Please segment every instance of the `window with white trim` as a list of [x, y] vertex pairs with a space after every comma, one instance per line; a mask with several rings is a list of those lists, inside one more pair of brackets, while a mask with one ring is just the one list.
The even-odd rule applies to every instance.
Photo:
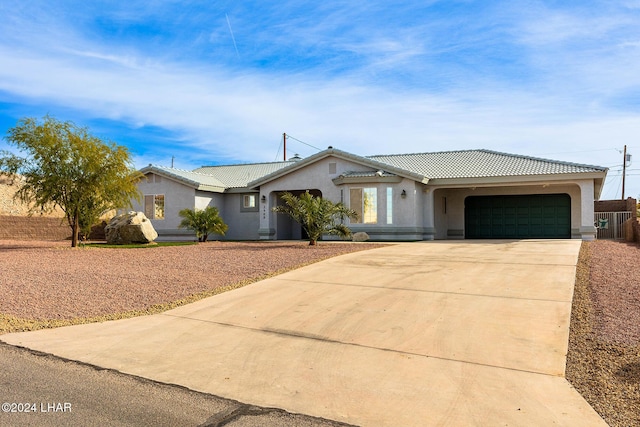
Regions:
[[258, 196], [257, 192], [252, 194], [244, 194], [241, 199], [240, 206], [240, 212], [258, 212], [259, 208], [257, 202]]
[[144, 212], [146, 217], [150, 219], [162, 220], [165, 219], [165, 195], [144, 195]]
[[256, 195], [254, 194], [243, 195], [243, 208], [248, 209], [257, 207], [256, 206]]
[[351, 223], [373, 224], [377, 224], [377, 188], [350, 188], [350, 208], [354, 210], [358, 214], [358, 218], [355, 220], [351, 220]]

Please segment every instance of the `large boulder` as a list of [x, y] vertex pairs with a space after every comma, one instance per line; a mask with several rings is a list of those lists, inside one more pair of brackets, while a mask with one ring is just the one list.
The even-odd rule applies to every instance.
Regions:
[[154, 241], [158, 236], [150, 220], [141, 212], [130, 211], [130, 212], [115, 216], [108, 224], [105, 228], [105, 232], [107, 243], [114, 244], [148, 243]]
[[357, 242], [363, 242], [368, 241], [370, 237], [369, 236], [366, 232], [357, 232], [352, 235], [352, 241]]

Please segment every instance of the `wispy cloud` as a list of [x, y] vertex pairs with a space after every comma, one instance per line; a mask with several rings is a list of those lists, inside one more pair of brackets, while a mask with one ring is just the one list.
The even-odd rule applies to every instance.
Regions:
[[[640, 26], [640, 10], [635, 2], [592, 2], [563, 5], [543, 1], [529, 2], [527, 8], [490, 2], [410, 2], [389, 6], [387, 2], [365, 2], [355, 8], [350, 2], [323, 2], [307, 4], [289, 0], [277, 3], [259, 2], [164, 2], [160, 5], [134, 1], [116, 5], [80, 1], [0, 4], [0, 55], [7, 66], [0, 67], [0, 102], [5, 102], [4, 117], [11, 116], [10, 105], [22, 105], [16, 116], [31, 108], [96, 126], [100, 132], [130, 144], [140, 165], [176, 157], [183, 168], [218, 161], [271, 161], [274, 157], [283, 131], [319, 147], [331, 145], [362, 154], [481, 148], [528, 154], [575, 151], [557, 158], [587, 163], [619, 164], [616, 147], [633, 143], [640, 130]], [[611, 156], [593, 156], [593, 150], [610, 147]], [[310, 155], [314, 150], [300, 145], [300, 155]]]

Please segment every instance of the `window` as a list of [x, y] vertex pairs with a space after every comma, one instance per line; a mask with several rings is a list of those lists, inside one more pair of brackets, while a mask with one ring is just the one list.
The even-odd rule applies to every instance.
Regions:
[[145, 202], [144, 210], [145, 216], [150, 219], [154, 219], [161, 220], [165, 218], [165, 195], [144, 195], [144, 204]]
[[386, 198], [386, 224], [393, 224], [393, 188], [391, 187], [387, 187]]
[[257, 205], [258, 194], [244, 194], [241, 199], [240, 212], [258, 212], [259, 210], [258, 203]]
[[356, 223], [373, 224], [377, 223], [377, 188], [350, 188], [350, 208], [356, 211], [358, 218], [357, 220], [351, 220], [351, 223]]
[[256, 195], [252, 194], [250, 195], [244, 195], [243, 198], [243, 208], [247, 209], [250, 208], [255, 208], [256, 206]]

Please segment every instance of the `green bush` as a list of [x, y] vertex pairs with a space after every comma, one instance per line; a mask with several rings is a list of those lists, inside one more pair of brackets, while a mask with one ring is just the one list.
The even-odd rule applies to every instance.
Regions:
[[195, 209], [184, 209], [179, 212], [179, 216], [183, 218], [178, 227], [181, 228], [185, 228], [194, 231], [199, 242], [203, 242], [207, 241], [209, 234], [213, 233], [215, 234], [224, 235], [228, 228], [227, 226], [219, 215], [218, 209], [214, 207], [208, 207], [203, 210]]

